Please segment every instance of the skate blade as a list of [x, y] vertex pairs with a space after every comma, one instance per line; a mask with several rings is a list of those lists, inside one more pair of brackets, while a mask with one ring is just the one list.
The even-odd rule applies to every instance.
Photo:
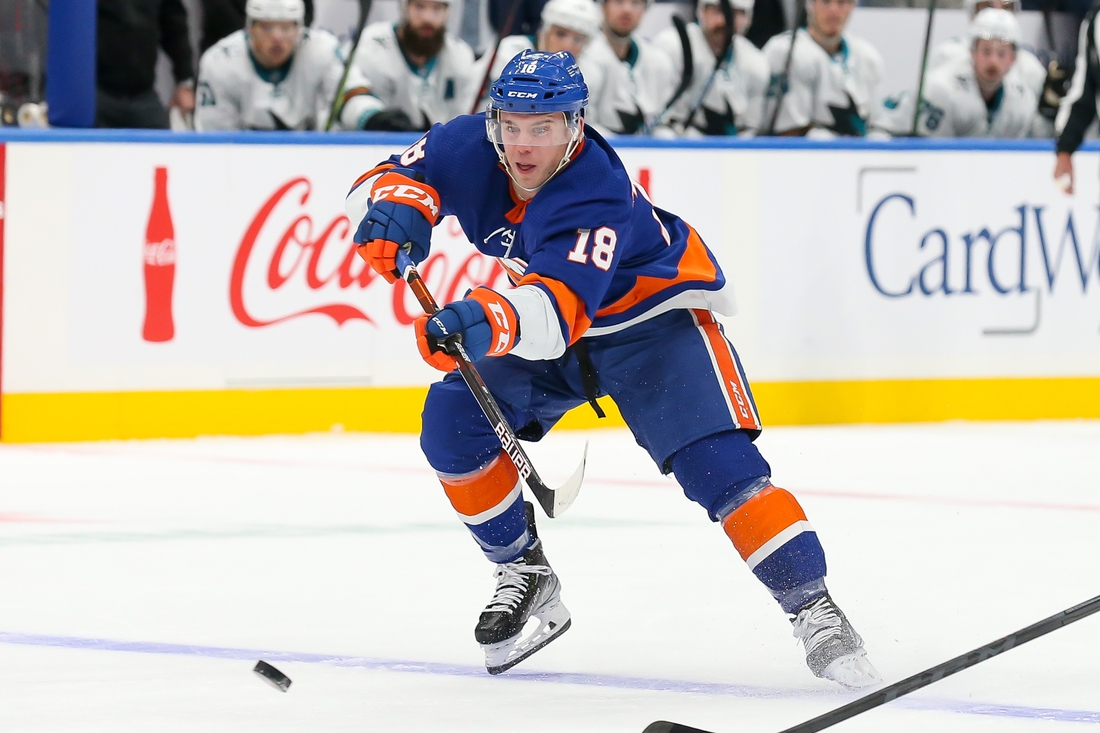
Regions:
[[856, 690], [874, 686], [882, 683], [883, 679], [868, 659], [865, 651], [861, 650], [850, 654], [843, 655], [834, 660], [822, 671], [822, 677], [833, 681], [851, 690]]
[[521, 633], [515, 637], [493, 644], [482, 645], [485, 655], [487, 671], [492, 675], [497, 675], [510, 669], [526, 659], [545, 646], [569, 629], [571, 625], [571, 617], [566, 607], [560, 602], [553, 607], [533, 616], [539, 619], [540, 623], [534, 632], [526, 637]]

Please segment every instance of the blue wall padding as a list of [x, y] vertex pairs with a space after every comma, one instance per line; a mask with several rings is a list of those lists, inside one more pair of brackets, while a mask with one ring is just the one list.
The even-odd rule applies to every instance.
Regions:
[[48, 114], [50, 126], [85, 128], [94, 127], [96, 108], [96, 3], [92, 0], [51, 0], [49, 14], [46, 98], [48, 103]]

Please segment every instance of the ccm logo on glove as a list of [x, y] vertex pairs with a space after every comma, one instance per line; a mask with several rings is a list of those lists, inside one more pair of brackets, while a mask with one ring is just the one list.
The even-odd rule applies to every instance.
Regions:
[[430, 318], [426, 316], [417, 320], [415, 324], [419, 349], [426, 362], [437, 369], [448, 371], [455, 368], [456, 363], [445, 351], [444, 343], [453, 338], [459, 339], [470, 358], [475, 361], [487, 356], [502, 356], [510, 352], [519, 339], [519, 317], [513, 305], [500, 294], [488, 288], [480, 287], [468, 293], [465, 299], [450, 303]]
[[406, 204], [417, 207], [425, 219], [433, 225], [439, 217], [439, 196], [434, 188], [426, 184], [418, 183], [402, 174], [391, 171], [377, 179], [371, 191], [371, 201], [376, 204], [380, 201], [391, 200], [398, 204]]

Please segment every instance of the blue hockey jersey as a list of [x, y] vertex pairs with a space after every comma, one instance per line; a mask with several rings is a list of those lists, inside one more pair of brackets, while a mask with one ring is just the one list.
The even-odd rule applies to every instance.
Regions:
[[349, 200], [374, 177], [395, 166], [415, 170], [439, 195], [439, 218], [454, 214], [470, 241], [484, 254], [500, 258], [516, 285], [541, 288], [552, 302], [565, 345], [583, 336], [615, 332], [674, 308], [701, 308], [732, 315], [733, 305], [721, 268], [694, 228], [675, 215], [652, 205], [641, 187], [632, 181], [612, 146], [590, 127], [585, 127], [583, 144], [570, 162], [527, 202], [516, 197], [492, 143], [487, 139], [483, 115], [467, 115], [433, 127], [416, 144], [361, 176], [349, 194]]

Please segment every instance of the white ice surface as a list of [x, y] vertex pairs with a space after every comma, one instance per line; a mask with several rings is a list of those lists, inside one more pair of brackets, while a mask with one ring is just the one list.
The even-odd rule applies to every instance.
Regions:
[[[493, 587], [491, 568], [457, 520], [411, 436], [330, 435], [0, 447], [0, 731], [588, 731], [639, 732], [654, 719], [669, 719], [716, 731], [775, 732], [856, 698], [809, 674], [780, 609], [744, 566], [719, 528], [656, 469], [626, 431], [554, 434], [529, 452], [550, 484], [568, 478], [587, 438], [591, 443], [588, 479], [574, 507], [557, 521], [540, 517], [539, 528], [574, 619], [571, 631], [499, 679], [487, 676], [471, 630]], [[865, 639], [871, 659], [892, 682], [1100, 594], [1100, 422], [767, 429], [759, 442], [778, 482], [798, 495], [828, 554], [830, 590]], [[837, 731], [1100, 731], [1100, 613], [839, 726]], [[249, 669], [262, 655], [294, 679], [287, 695], [265, 686]]]

